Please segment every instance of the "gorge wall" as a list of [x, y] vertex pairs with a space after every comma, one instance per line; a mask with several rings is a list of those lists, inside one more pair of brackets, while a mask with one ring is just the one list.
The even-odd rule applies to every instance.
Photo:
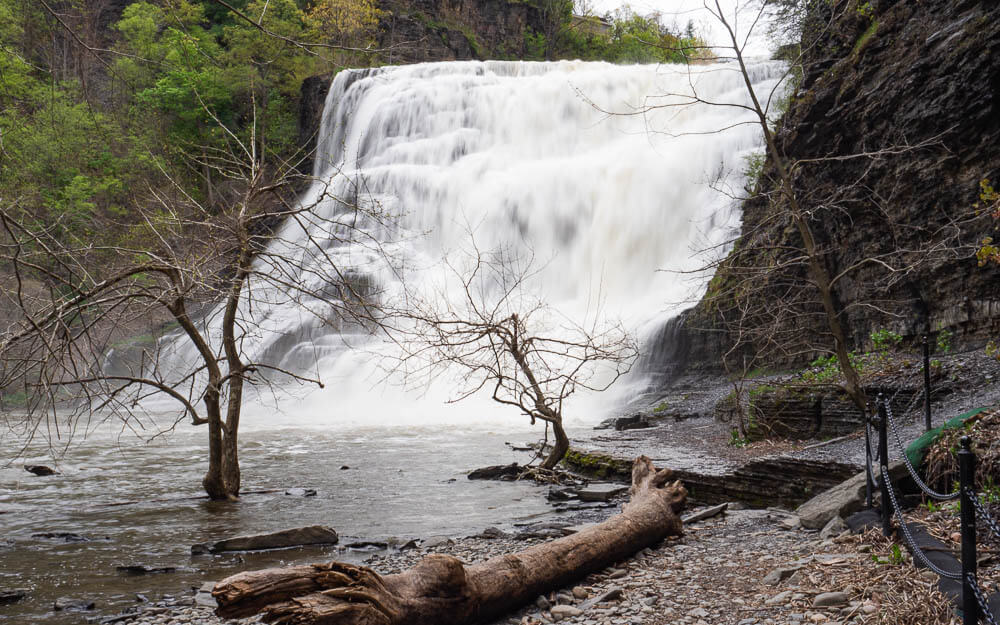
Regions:
[[532, 3], [504, 0], [382, 0], [379, 5], [386, 13], [380, 24], [378, 41], [386, 64], [402, 64], [439, 61], [524, 58], [526, 50], [526, 34], [530, 32], [543, 32], [543, 15]]
[[[977, 347], [1000, 335], [1000, 267], [979, 267], [971, 250], [987, 235], [997, 239], [998, 221], [975, 213], [981, 178], [1000, 179], [1000, 10], [994, 2], [931, 0], [920, 2], [874, 0], [833, 3], [833, 21], [817, 28], [813, 46], [805, 50], [802, 80], [777, 131], [777, 146], [789, 161], [824, 159], [821, 164], [800, 166], [795, 173], [796, 191], [810, 213], [817, 241], [826, 251], [827, 268], [832, 276], [859, 265], [838, 283], [836, 292], [853, 348], [865, 348], [871, 331], [886, 328], [912, 340], [926, 331], [950, 330], [958, 347]], [[659, 334], [674, 343], [656, 345], [652, 356], [665, 352], [697, 369], [719, 370], [722, 355], [736, 339], [706, 299]], [[775, 246], [802, 247], [790, 222], [767, 198], [772, 186], [745, 202], [740, 246], [751, 237], [769, 236]], [[934, 253], [932, 263], [897, 251], [925, 249], [932, 237], [946, 234], [954, 252]], [[913, 267], [903, 275], [867, 259], [891, 256]], [[810, 354], [772, 358], [773, 366], [802, 365]], [[794, 320], [822, 333], [822, 316], [803, 316]], [[724, 262], [716, 279], [725, 282], [727, 267]], [[894, 154], [858, 156], [888, 149]], [[765, 163], [762, 180], [774, 171]], [[761, 254], [759, 263], [774, 262]]]

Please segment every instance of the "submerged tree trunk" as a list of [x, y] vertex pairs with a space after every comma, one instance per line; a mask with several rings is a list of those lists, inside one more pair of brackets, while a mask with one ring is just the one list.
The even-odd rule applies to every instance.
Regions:
[[685, 503], [687, 493], [679, 481], [669, 482], [673, 472], [667, 469], [657, 471], [650, 460], [643, 456], [634, 461], [630, 499], [619, 515], [570, 536], [468, 566], [452, 556], [433, 554], [403, 573], [381, 576], [369, 568], [338, 562], [241, 573], [221, 581], [212, 592], [219, 604], [217, 615], [230, 619], [262, 613], [265, 623], [305, 625], [464, 625], [495, 618], [535, 599], [541, 593], [570, 584], [581, 577], [615, 563], [671, 535], [680, 535], [683, 529], [677, 513]]

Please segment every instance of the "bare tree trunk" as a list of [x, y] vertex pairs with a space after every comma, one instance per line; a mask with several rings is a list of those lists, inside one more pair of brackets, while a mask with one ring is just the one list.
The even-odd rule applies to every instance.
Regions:
[[[220, 462], [220, 472], [225, 491], [226, 498], [235, 499], [239, 494], [241, 479], [238, 456], [238, 430], [240, 421], [246, 370], [246, 366], [240, 355], [236, 333], [236, 317], [244, 284], [249, 274], [253, 255], [253, 249], [248, 240], [244, 239], [241, 244], [236, 273], [231, 279], [222, 326], [222, 342], [227, 362], [229, 383], [227, 413], [222, 429], [223, 435]], [[242, 235], [248, 231], [246, 223], [240, 223], [237, 231]], [[243, 219], [242, 213], [239, 218]]]
[[555, 445], [541, 466], [541, 468], [550, 470], [555, 469], [558, 464], [565, 456], [569, 449], [569, 440], [562, 425], [561, 417], [557, 420], [550, 421], [555, 437]]
[[462, 625], [493, 619], [535, 599], [541, 593], [570, 584], [581, 577], [615, 563], [671, 535], [680, 535], [683, 529], [677, 514], [686, 501], [686, 491], [679, 481], [668, 483], [673, 474], [668, 468], [657, 471], [648, 458], [640, 456], [633, 465], [631, 496], [622, 513], [600, 524], [564, 538], [468, 566], [452, 556], [433, 554], [401, 574], [381, 576], [369, 568], [338, 562], [241, 573], [221, 581], [212, 592], [219, 604], [217, 615], [227, 618], [246, 617], [263, 611], [264, 622], [303, 625]]
[[844, 388], [860, 411], [866, 412], [867, 397], [860, 383], [860, 378], [849, 356], [847, 336], [842, 324], [834, 293], [834, 285], [814, 238], [808, 216], [800, 206], [789, 167], [784, 155], [780, 151], [769, 126], [766, 112], [758, 100], [751, 81], [738, 40], [730, 25], [724, 18], [721, 6], [716, 2], [719, 18], [728, 33], [750, 98], [764, 136], [769, 156], [774, 164], [780, 179], [782, 194], [787, 202], [793, 222], [803, 241], [803, 248], [808, 259], [809, 274], [820, 292], [820, 298], [824, 311], [828, 328], [834, 340], [837, 359], [845, 380]]
[[205, 398], [209, 444], [209, 465], [202, 483], [203, 487], [211, 500], [225, 500], [230, 498], [223, 470], [224, 460], [224, 443], [225, 439], [217, 386], [210, 381], [210, 389], [206, 394]]

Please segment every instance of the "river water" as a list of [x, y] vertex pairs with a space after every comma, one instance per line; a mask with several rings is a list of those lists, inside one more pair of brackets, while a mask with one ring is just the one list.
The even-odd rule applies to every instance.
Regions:
[[[247, 427], [242, 438], [243, 485], [246, 490], [277, 490], [271, 493], [245, 495], [236, 503], [208, 502], [199, 488], [207, 464], [204, 429], [186, 428], [146, 443], [105, 426], [76, 442], [58, 464], [59, 476], [35, 477], [18, 464], [0, 468], [0, 526], [5, 544], [0, 544], [0, 589], [28, 588], [29, 600], [0, 608], [0, 623], [81, 623], [81, 614], [53, 612], [54, 600], [63, 596], [93, 599], [101, 613], [113, 613], [137, 602], [137, 593], [151, 600], [230, 575], [242, 569], [334, 559], [355, 561], [368, 554], [339, 547], [317, 547], [242, 554], [191, 556], [192, 544], [235, 536], [316, 524], [334, 527], [341, 536], [341, 545], [359, 541], [469, 535], [492, 525], [509, 529], [514, 522], [534, 520], [553, 514], [541, 487], [524, 483], [468, 481], [466, 472], [479, 466], [530, 460], [530, 454], [512, 451], [506, 442], [522, 446], [538, 436], [518, 420], [480, 425], [436, 425]], [[178, 568], [174, 573], [128, 576], [115, 569], [131, 565]], [[42, 533], [72, 533], [88, 539], [79, 543], [33, 536]], [[284, 490], [295, 487], [316, 489], [316, 497], [286, 496]], [[25, 458], [52, 463], [41, 449], [33, 449]]]

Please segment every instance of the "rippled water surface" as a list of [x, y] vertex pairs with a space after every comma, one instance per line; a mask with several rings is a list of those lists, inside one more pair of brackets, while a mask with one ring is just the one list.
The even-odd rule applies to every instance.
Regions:
[[[515, 424], [486, 427], [459, 426], [313, 427], [259, 428], [244, 432], [242, 443], [243, 490], [278, 490], [271, 493], [245, 495], [237, 504], [204, 500], [199, 484], [207, 465], [205, 430], [186, 428], [148, 443], [102, 431], [74, 444], [58, 464], [59, 476], [34, 477], [17, 464], [0, 468], [0, 526], [7, 545], [0, 541], [0, 589], [25, 588], [31, 592], [29, 600], [0, 608], [0, 623], [80, 623], [82, 615], [51, 612], [52, 601], [63, 596], [92, 598], [101, 613], [112, 613], [135, 603], [138, 592], [153, 600], [249, 568], [326, 559], [357, 560], [365, 555], [335, 547], [318, 547], [250, 554], [191, 556], [190, 545], [231, 536], [317, 524], [332, 526], [342, 535], [341, 545], [356, 540], [470, 534], [490, 525], [509, 526], [516, 521], [551, 513], [539, 487], [520, 483], [467, 481], [465, 475], [472, 467], [529, 460], [528, 454], [512, 452], [505, 442], [521, 444], [537, 436]], [[126, 577], [115, 568], [130, 564], [179, 568], [175, 573]], [[69, 532], [87, 537], [86, 543], [31, 536], [43, 532]], [[282, 493], [291, 486], [317, 489], [317, 497], [293, 497]], [[51, 464], [39, 448], [26, 457]]]

